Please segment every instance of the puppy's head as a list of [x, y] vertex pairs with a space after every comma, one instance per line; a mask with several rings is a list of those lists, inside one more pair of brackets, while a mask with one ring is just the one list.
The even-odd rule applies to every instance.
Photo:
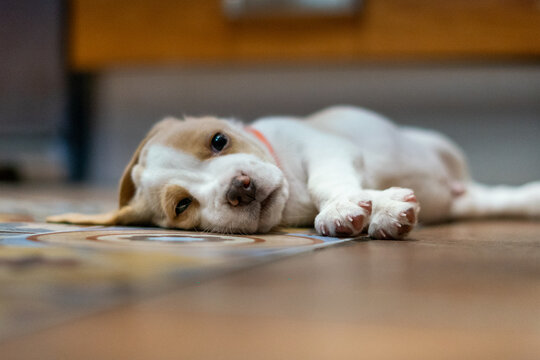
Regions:
[[288, 184], [267, 148], [239, 125], [232, 122], [211, 117], [179, 119], [168, 118], [156, 124], [139, 146], [125, 170], [119, 185], [119, 210], [107, 214], [97, 215], [68, 214], [52, 217], [48, 221], [86, 224], [136, 224], [141, 225], [150, 224], [171, 228], [247, 233], [266, 232], [279, 223], [288, 195]]

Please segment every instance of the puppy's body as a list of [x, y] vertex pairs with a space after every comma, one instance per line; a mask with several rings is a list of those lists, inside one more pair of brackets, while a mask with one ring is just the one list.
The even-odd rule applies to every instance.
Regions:
[[[354, 236], [366, 230], [373, 238], [401, 238], [409, 233], [418, 220], [428, 223], [464, 217], [501, 215], [524, 216], [540, 216], [540, 184], [536, 182], [520, 188], [488, 188], [471, 182], [463, 155], [453, 143], [441, 135], [432, 131], [396, 126], [376, 113], [352, 107], [332, 107], [303, 119], [288, 117], [270, 117], [257, 120], [247, 130], [238, 124], [212, 118], [185, 120], [164, 120], [156, 125], [141, 145], [128, 166], [121, 181], [119, 210], [106, 215], [92, 216], [72, 214], [50, 218], [52, 221], [117, 224], [155, 224], [160, 226], [189, 229], [193, 228], [226, 232], [265, 232], [277, 225], [314, 226], [321, 235]], [[220, 147], [224, 137], [227, 145], [216, 150], [215, 143]], [[178, 207], [186, 198], [190, 205]]]
[[[290, 195], [284, 214], [285, 223], [306, 225], [312, 223], [317, 211], [314, 196], [310, 193], [309, 186], [315, 194], [327, 190], [314, 188], [332, 186], [334, 192], [344, 192], [343, 196], [351, 196], [353, 192], [365, 190], [383, 190], [393, 187], [412, 188], [422, 204], [421, 219], [430, 222], [447, 219], [452, 197], [452, 188], [467, 181], [467, 170], [459, 150], [449, 141], [438, 134], [425, 130], [409, 128], [400, 128], [377, 114], [361, 109], [340, 107], [326, 110], [315, 114], [306, 119], [282, 118], [263, 118], [252, 125], [267, 136], [282, 163], [282, 167], [290, 186], [294, 188]], [[320, 178], [309, 181], [309, 174]], [[300, 214], [306, 217], [301, 220], [296, 220]], [[306, 211], [297, 211], [298, 206]], [[429, 200], [437, 197], [437, 201]]]

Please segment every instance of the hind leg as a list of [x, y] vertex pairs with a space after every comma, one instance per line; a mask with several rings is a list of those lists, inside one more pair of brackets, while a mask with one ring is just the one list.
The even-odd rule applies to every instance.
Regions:
[[511, 186], [491, 186], [475, 183], [471, 183], [467, 185], [467, 189], [463, 196], [457, 197], [453, 202], [451, 210], [451, 218], [456, 219], [499, 217], [523, 217], [540, 218], [540, 182], [534, 182], [515, 187]]
[[429, 130], [412, 128], [402, 128], [403, 134], [417, 151], [409, 160], [409, 173], [396, 178], [396, 185], [409, 188], [414, 190], [423, 209], [419, 220], [423, 223], [436, 223], [451, 220], [453, 203], [467, 192], [467, 185], [470, 181], [466, 159], [462, 151], [455, 143], [445, 136], [437, 132]]

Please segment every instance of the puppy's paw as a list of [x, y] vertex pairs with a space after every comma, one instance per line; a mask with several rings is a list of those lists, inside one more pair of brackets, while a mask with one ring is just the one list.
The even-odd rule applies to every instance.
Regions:
[[344, 237], [355, 236], [361, 233], [363, 229], [367, 226], [372, 210], [372, 202], [369, 200], [339, 200], [332, 201], [325, 205], [315, 219], [315, 228], [318, 233], [324, 236], [333, 236]]
[[407, 236], [417, 223], [418, 215], [420, 207], [413, 191], [409, 189], [401, 188], [391, 188], [380, 192], [380, 193], [373, 205], [373, 212], [368, 230], [369, 236], [375, 239], [401, 239]]

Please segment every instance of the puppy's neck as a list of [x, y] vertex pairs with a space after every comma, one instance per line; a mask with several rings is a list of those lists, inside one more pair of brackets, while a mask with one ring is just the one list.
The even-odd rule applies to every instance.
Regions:
[[270, 153], [275, 162], [278, 167], [281, 167], [280, 162], [272, 146], [266, 137], [258, 130], [250, 126], [245, 126], [245, 130], [254, 135], [258, 140], [264, 144]]

